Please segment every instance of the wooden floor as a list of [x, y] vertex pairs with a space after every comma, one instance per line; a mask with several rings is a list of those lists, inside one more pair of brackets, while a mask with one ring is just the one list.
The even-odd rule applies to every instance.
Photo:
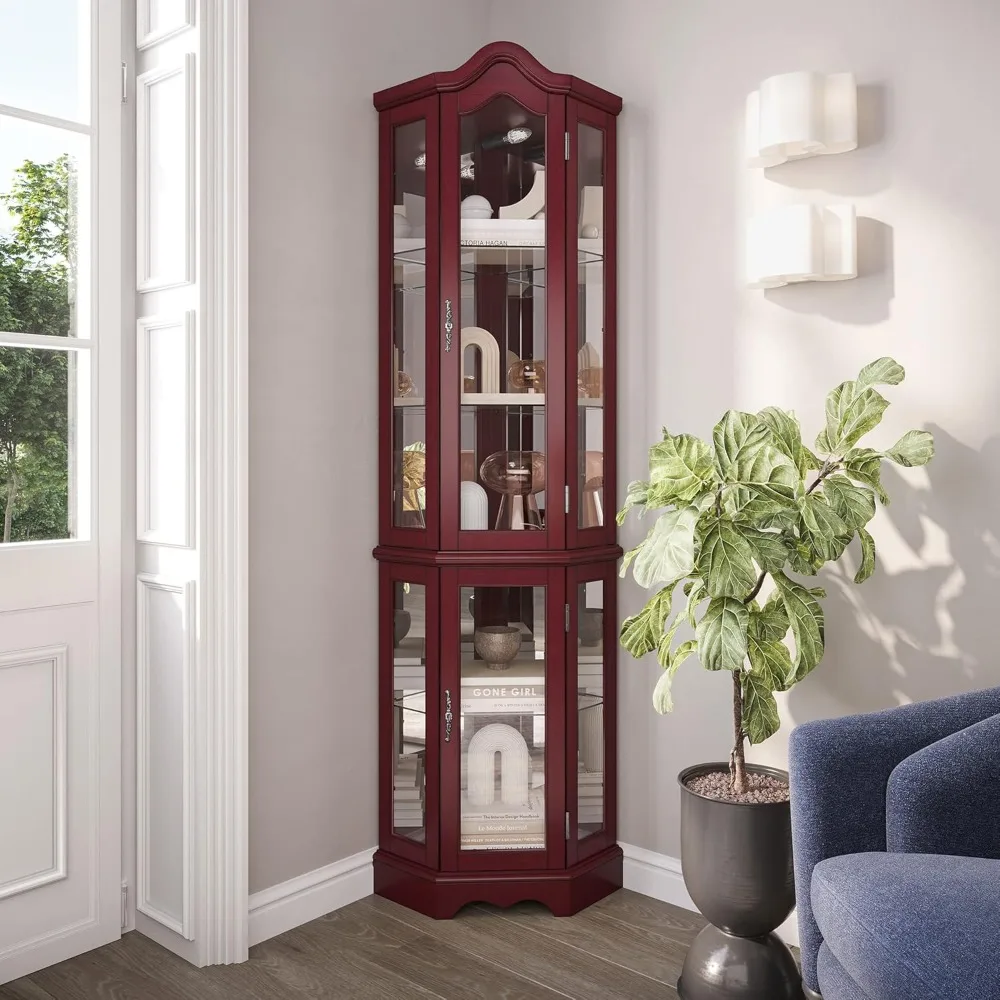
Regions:
[[686, 948], [704, 922], [695, 914], [623, 889], [573, 918], [554, 918], [540, 905], [522, 904], [507, 910], [484, 906], [468, 907], [452, 921], [434, 921], [374, 895], [252, 948], [247, 964], [197, 970], [136, 932], [124, 939], [0, 988], [2, 1000], [284, 1000], [307, 998], [422, 1000], [556, 1000], [648, 1000], [677, 997], [674, 987]]

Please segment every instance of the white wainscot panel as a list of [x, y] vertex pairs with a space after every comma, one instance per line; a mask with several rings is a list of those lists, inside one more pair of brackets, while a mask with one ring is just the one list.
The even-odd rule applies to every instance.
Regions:
[[195, 234], [194, 193], [195, 55], [186, 52], [175, 62], [166, 64], [139, 76], [137, 82], [137, 289], [143, 292], [193, 283]]
[[66, 878], [66, 744], [67, 738], [66, 683], [67, 649], [66, 645], [0, 653], [0, 899]]
[[190, 914], [192, 896], [191, 835], [191, 768], [193, 761], [192, 666], [195, 583], [171, 581], [141, 574], [138, 578], [137, 737], [137, 796], [138, 816], [137, 909], [190, 941], [193, 937]]
[[195, 0], [137, 0], [137, 48], [142, 49], [150, 47], [193, 26], [195, 22]]
[[139, 541], [186, 547], [193, 546], [194, 506], [194, 468], [195, 450], [194, 421], [195, 315], [190, 310], [179, 317], [145, 317], [137, 322], [137, 527]]

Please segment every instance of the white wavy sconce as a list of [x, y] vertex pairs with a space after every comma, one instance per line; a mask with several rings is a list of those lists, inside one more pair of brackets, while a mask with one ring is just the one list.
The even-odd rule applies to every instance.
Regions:
[[468, 781], [468, 798], [471, 805], [483, 807], [492, 805], [495, 799], [495, 754], [499, 751], [501, 758], [501, 801], [504, 806], [523, 806], [528, 804], [531, 773], [531, 759], [524, 737], [516, 730], [505, 724], [495, 723], [486, 725], [471, 738], [467, 751]]
[[[500, 369], [499, 346], [496, 340], [487, 330], [473, 326], [462, 328], [460, 340], [463, 358], [467, 347], [474, 347], [480, 352], [481, 362], [481, 393], [500, 393]], [[474, 374], [472, 372], [463, 372], [463, 377]]]
[[857, 148], [857, 87], [853, 73], [824, 74], [813, 72], [795, 72], [771, 77], [763, 81], [759, 89], [748, 96], [746, 107], [746, 153], [748, 164], [754, 167], [772, 167], [790, 160], [845, 152]]
[[796, 282], [844, 280], [857, 277], [856, 217], [854, 205], [824, 206], [797, 204], [775, 209], [751, 218], [747, 233], [747, 282], [750, 288], [773, 288]]

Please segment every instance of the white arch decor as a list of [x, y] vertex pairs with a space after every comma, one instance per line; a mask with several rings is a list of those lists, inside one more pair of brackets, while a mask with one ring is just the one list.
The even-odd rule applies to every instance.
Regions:
[[468, 775], [468, 799], [471, 805], [483, 807], [491, 805], [495, 797], [494, 755], [497, 751], [501, 753], [501, 799], [504, 806], [524, 806], [529, 804], [529, 790], [531, 771], [531, 759], [525, 739], [518, 731], [509, 725], [492, 723], [477, 731], [470, 741], [467, 753]]
[[[481, 393], [500, 393], [500, 355], [498, 342], [487, 330], [473, 326], [461, 329], [461, 348], [464, 362], [465, 349], [470, 346], [479, 349], [481, 360]], [[463, 386], [464, 377], [475, 373], [463, 371]]]
[[535, 172], [532, 187], [524, 197], [518, 202], [500, 207], [498, 213], [499, 219], [532, 219], [545, 208], [545, 172], [543, 168]]

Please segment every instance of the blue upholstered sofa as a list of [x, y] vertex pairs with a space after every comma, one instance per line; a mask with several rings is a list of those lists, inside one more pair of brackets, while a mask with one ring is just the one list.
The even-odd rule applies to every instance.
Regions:
[[828, 1000], [1000, 1000], [1000, 688], [870, 714], [808, 723], [794, 729], [790, 744], [791, 801], [797, 901], [803, 976], [806, 987]]

